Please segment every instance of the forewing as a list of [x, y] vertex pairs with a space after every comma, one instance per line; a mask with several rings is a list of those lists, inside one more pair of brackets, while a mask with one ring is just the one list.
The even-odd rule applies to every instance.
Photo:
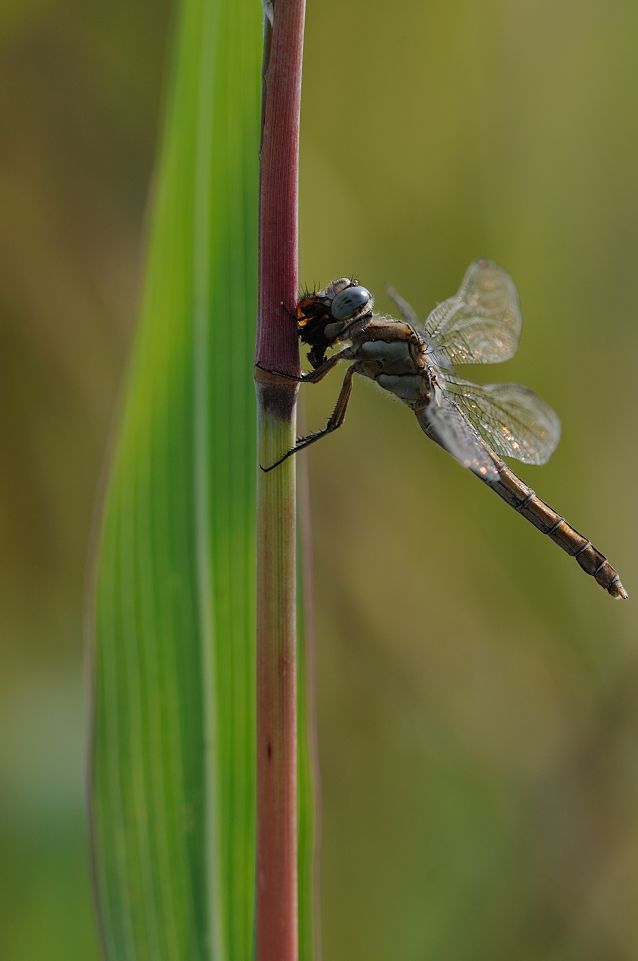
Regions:
[[488, 449], [476, 431], [468, 422], [460, 411], [444, 392], [437, 392], [437, 398], [425, 408], [415, 412], [418, 421], [424, 432], [450, 453], [464, 466], [483, 479], [494, 481], [498, 480], [498, 472]]
[[471, 264], [456, 295], [438, 305], [431, 313], [425, 323], [425, 337], [429, 347], [435, 349], [440, 357], [442, 353], [450, 364], [487, 363], [504, 361], [512, 357], [517, 349], [522, 321], [516, 288], [510, 276], [496, 264], [488, 260], [477, 260]]
[[457, 378], [446, 377], [445, 392], [451, 401], [497, 454], [531, 464], [543, 464], [547, 461], [557, 446], [560, 436], [560, 421], [554, 411], [529, 388], [516, 384], [496, 384], [480, 386]]
[[409, 303], [398, 293], [394, 287], [386, 285], [386, 291], [388, 296], [393, 302], [399, 311], [402, 317], [406, 322], [411, 324], [417, 331], [420, 327], [420, 323], [415, 311]]

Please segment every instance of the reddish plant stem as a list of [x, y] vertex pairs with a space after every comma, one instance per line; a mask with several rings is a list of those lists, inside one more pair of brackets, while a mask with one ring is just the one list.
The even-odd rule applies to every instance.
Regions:
[[[297, 755], [295, 489], [294, 457], [279, 468], [258, 478], [257, 569], [257, 866], [256, 961], [298, 961], [297, 873]], [[282, 304], [292, 309], [297, 297], [297, 206], [299, 121], [305, 0], [274, 0], [272, 26], [266, 21], [264, 61], [260, 184], [259, 303], [256, 360], [264, 367], [298, 373], [299, 358], [296, 328]], [[294, 441], [296, 388], [256, 369], [260, 456], [267, 463]]]
[[264, 366], [294, 372], [299, 371], [299, 354], [296, 328], [282, 304], [291, 309], [295, 307], [297, 296], [297, 263], [299, 115], [300, 111], [302, 54], [305, 10], [305, 0], [275, 0], [272, 28], [266, 20], [264, 51], [261, 157], [260, 172], [259, 303], [256, 360]]

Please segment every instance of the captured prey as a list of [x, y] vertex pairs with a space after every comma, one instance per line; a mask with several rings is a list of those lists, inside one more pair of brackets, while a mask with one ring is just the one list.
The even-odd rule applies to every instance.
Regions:
[[[278, 370], [270, 373], [305, 383], [317, 383], [341, 361], [350, 361], [336, 404], [325, 428], [302, 438], [274, 464], [262, 469], [270, 471], [288, 457], [342, 426], [355, 374], [367, 377], [411, 407], [422, 430], [458, 460], [534, 526], [575, 558], [583, 569], [615, 598], [628, 598], [617, 572], [597, 548], [540, 498], [502, 461], [505, 456], [529, 464], [542, 464], [548, 461], [560, 438], [560, 423], [554, 411], [529, 388], [509, 383], [480, 386], [457, 376], [456, 365], [492, 363], [508, 360], [516, 352], [522, 323], [516, 287], [507, 273], [489, 259], [472, 262], [456, 295], [436, 306], [422, 326], [409, 304], [393, 291], [389, 292], [402, 319], [375, 313], [372, 293], [353, 279], [341, 277], [323, 290], [300, 297], [294, 314], [300, 340], [311, 347], [308, 357], [314, 370], [299, 377]], [[325, 352], [334, 347], [341, 348], [327, 357]]]

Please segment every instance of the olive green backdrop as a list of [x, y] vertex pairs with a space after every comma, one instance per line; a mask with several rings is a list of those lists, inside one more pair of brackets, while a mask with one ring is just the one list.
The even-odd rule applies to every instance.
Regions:
[[[325, 958], [334, 961], [485, 961], [631, 961], [638, 956], [638, 629], [637, 600], [615, 604], [571, 561], [425, 438], [407, 411], [364, 383], [357, 383], [345, 428], [308, 453], [315, 543], [318, 696], [324, 806], [322, 879]], [[455, 290], [470, 259], [483, 255], [502, 262], [520, 286], [525, 325], [519, 358], [474, 376], [528, 382], [558, 409], [564, 438], [547, 468], [522, 468], [523, 477], [611, 557], [631, 595], [637, 588], [635, 489], [638, 224], [638, 7], [628, 2], [400, 2], [394, 5], [309, 0], [301, 157], [301, 278], [310, 285], [355, 272], [388, 309], [382, 285], [390, 280], [422, 313]], [[0, 7], [0, 578], [0, 955], [12, 961], [93, 961], [97, 956], [91, 916], [83, 793], [84, 716], [82, 618], [91, 515], [137, 308], [144, 218], [159, 122], [170, 7], [166, 0], [114, 0], [109, 4], [15, 0]], [[336, 374], [303, 397], [307, 427], [323, 424], [338, 389]]]

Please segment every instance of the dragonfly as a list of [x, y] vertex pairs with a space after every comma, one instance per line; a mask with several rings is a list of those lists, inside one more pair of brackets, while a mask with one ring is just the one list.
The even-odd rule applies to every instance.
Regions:
[[554, 411], [532, 390], [516, 383], [476, 384], [457, 376], [456, 366], [501, 362], [510, 359], [517, 350], [522, 321], [517, 290], [510, 276], [492, 260], [480, 259], [470, 265], [456, 294], [435, 307], [422, 325], [411, 306], [394, 289], [387, 290], [401, 317], [374, 313], [374, 296], [354, 278], [339, 278], [322, 290], [302, 294], [293, 313], [301, 342], [310, 347], [308, 358], [313, 370], [299, 376], [271, 369], [268, 373], [303, 383], [319, 383], [339, 362], [349, 362], [334, 410], [324, 428], [302, 438], [278, 460], [261, 470], [270, 471], [287, 459], [343, 425], [355, 373], [368, 378], [410, 407], [423, 431], [521, 515], [577, 561], [581, 568], [614, 598], [628, 598], [618, 574], [604, 555], [507, 466], [503, 458], [513, 458], [526, 464], [546, 464], [560, 439], [560, 422]]

